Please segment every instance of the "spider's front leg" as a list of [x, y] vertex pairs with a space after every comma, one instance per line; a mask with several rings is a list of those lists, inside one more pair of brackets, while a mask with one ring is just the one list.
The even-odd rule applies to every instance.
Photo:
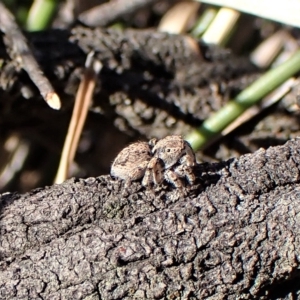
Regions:
[[149, 162], [146, 169], [144, 177], [142, 181], [142, 185], [148, 187], [146, 186], [150, 186], [153, 182], [153, 184], [157, 185], [161, 183], [163, 179], [163, 174], [164, 166], [162, 160], [156, 157], [153, 157]]
[[181, 164], [183, 165], [180, 165], [176, 168], [175, 168], [174, 172], [180, 177], [185, 177], [188, 181], [190, 185], [193, 185], [196, 179], [194, 172], [192, 167], [185, 164]]
[[183, 184], [179, 177], [173, 170], [169, 169], [165, 171], [165, 179], [176, 187], [176, 188], [181, 189], [183, 186]]
[[184, 141], [184, 152], [185, 154], [181, 157], [180, 162], [181, 165], [185, 165], [191, 167], [195, 165], [196, 163], [196, 158], [194, 153], [191, 147], [188, 142]]

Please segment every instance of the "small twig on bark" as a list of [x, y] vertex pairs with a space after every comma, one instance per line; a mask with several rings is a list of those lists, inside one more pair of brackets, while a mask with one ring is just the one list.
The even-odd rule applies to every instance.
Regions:
[[90, 53], [87, 58], [86, 63], [86, 68], [77, 93], [73, 112], [65, 142], [63, 149], [59, 167], [55, 180], [55, 183], [61, 183], [67, 179], [70, 165], [74, 159], [80, 136], [82, 132], [89, 108], [91, 103], [94, 90], [97, 80], [97, 75], [100, 71], [102, 67], [100, 61], [93, 59], [93, 53]]
[[103, 4], [102, 4], [80, 14], [79, 19], [82, 23], [88, 26], [105, 26], [115, 21], [122, 16], [126, 14], [132, 14], [137, 10], [144, 7], [148, 6], [159, 1], [157, 0], [116, 0]]
[[60, 109], [61, 105], [59, 97], [55, 92], [53, 87], [46, 77], [45, 77], [31, 51], [26, 39], [19, 28], [15, 21], [13, 16], [7, 8], [0, 1], [0, 29], [4, 34], [5, 36], [3, 40], [5, 44], [9, 50], [11, 59], [17, 61], [20, 65], [28, 74], [31, 79], [39, 90], [42, 96], [49, 106], [54, 109]]

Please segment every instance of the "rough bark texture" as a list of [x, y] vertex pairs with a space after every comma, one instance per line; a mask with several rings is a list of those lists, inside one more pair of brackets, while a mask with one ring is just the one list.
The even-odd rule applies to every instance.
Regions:
[[[63, 100], [63, 112], [71, 109], [86, 56], [90, 51], [94, 51], [96, 56], [104, 66], [99, 77], [100, 93], [95, 95], [92, 111], [104, 114], [113, 121], [121, 131], [138, 133], [148, 137], [163, 137], [171, 133], [186, 133], [194, 126], [198, 125], [213, 112], [218, 110], [232, 95], [237, 93], [254, 80], [256, 71], [247, 59], [231, 56], [228, 51], [203, 45], [189, 37], [149, 31], [101, 29], [91, 29], [76, 27], [72, 31], [60, 30], [29, 34], [28, 38], [33, 47], [33, 52], [45, 73]], [[24, 127], [36, 117], [41, 122], [47, 119], [49, 110], [45, 108], [34, 86], [16, 61], [10, 60], [0, 39], [0, 56], [3, 60], [0, 72], [0, 101], [2, 124], [11, 128], [21, 119]], [[50, 113], [52, 120], [62, 128], [64, 125], [62, 120], [66, 115]], [[25, 99], [32, 99], [23, 104]]]
[[192, 188], [179, 191], [165, 184], [156, 192], [147, 191], [137, 182], [133, 183], [128, 191], [123, 191], [123, 183], [108, 176], [85, 179], [71, 179], [63, 184], [38, 189], [26, 194], [2, 194], [1, 199], [0, 240], [1, 266], [0, 279], [0, 299], [295, 299], [299, 299], [300, 199], [300, 138], [288, 142], [283, 146], [271, 148], [214, 165], [205, 164], [196, 166], [197, 182]]

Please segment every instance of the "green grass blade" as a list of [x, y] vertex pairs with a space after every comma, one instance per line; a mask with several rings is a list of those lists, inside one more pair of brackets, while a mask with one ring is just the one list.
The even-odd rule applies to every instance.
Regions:
[[300, 71], [300, 49], [294, 55], [285, 62], [277, 67], [272, 69], [262, 76], [237, 96], [235, 100], [231, 101], [221, 109], [209, 118], [197, 129], [191, 132], [186, 138], [186, 139], [191, 145], [194, 150], [197, 150], [203, 147], [210, 139], [218, 134], [247, 109], [292, 76], [296, 73]]

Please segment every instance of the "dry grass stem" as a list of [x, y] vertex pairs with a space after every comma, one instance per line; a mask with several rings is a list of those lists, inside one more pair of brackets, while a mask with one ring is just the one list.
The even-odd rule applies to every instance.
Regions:
[[158, 26], [159, 31], [171, 33], [176, 34], [185, 33], [188, 28], [195, 20], [197, 12], [200, 6], [200, 3], [189, 1], [190, 2], [184, 1], [186, 2], [181, 2], [174, 5], [163, 17], [160, 22]]
[[97, 80], [97, 75], [100, 71], [103, 65], [98, 61], [93, 59], [93, 53], [90, 53], [87, 58], [86, 63], [86, 67], [76, 95], [75, 103], [74, 108], [65, 142], [63, 149], [59, 166], [57, 174], [55, 179], [55, 183], [61, 183], [67, 179], [69, 171], [70, 166], [74, 159], [76, 151], [83, 128], [92, 99], [94, 90]]

